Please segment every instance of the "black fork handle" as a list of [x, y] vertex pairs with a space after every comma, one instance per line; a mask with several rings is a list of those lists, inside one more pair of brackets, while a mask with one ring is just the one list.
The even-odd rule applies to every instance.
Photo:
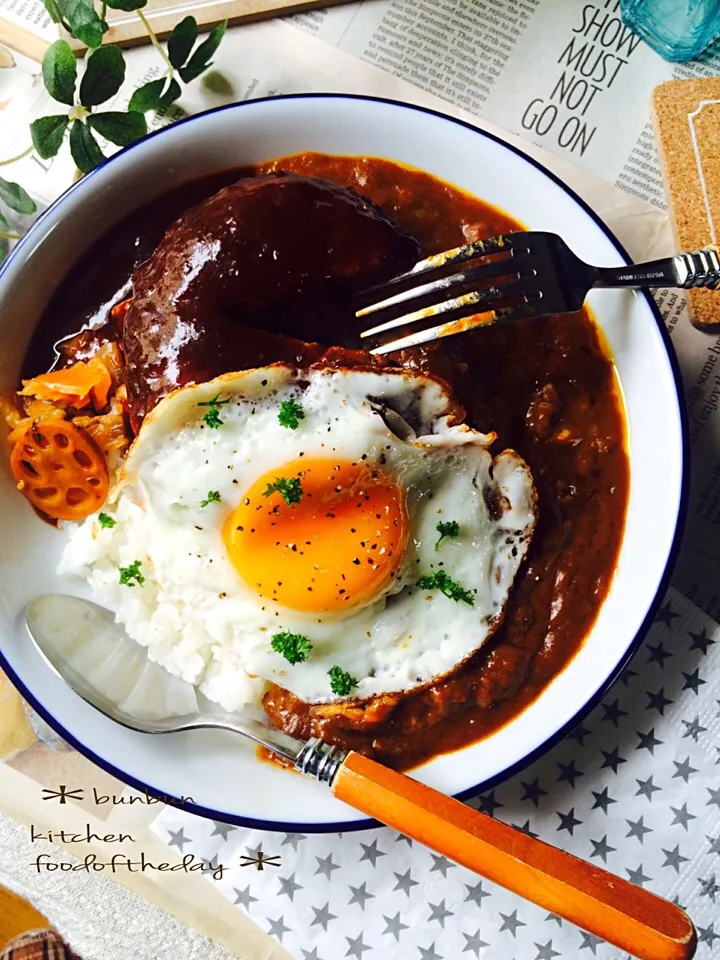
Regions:
[[628, 266], [608, 268], [595, 268], [596, 272], [594, 286], [610, 288], [627, 287], [678, 287], [682, 288], [699, 287], [715, 289], [720, 282], [720, 259], [714, 248], [688, 253], [684, 253], [668, 258]]

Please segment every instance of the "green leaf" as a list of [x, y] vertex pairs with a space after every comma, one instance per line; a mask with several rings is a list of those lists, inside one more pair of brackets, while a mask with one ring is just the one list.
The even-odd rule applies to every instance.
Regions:
[[107, 23], [99, 17], [95, 9], [93, 0], [55, 0], [57, 9], [70, 28], [74, 36], [89, 47], [94, 49], [100, 47], [104, 33], [109, 29]]
[[182, 93], [182, 90], [179, 83], [173, 78], [171, 80], [167, 90], [162, 96], [159, 109], [165, 109], [178, 100]]
[[128, 106], [128, 110], [140, 113], [159, 109], [162, 94], [166, 84], [165, 78], [161, 78], [157, 80], [150, 81], [135, 90], [132, 95]]
[[105, 160], [105, 158], [90, 129], [80, 121], [75, 121], [71, 128], [69, 141], [71, 153], [78, 169], [85, 173], [93, 169]]
[[44, 7], [54, 23], [60, 23], [62, 18], [56, 0], [44, 0]]
[[174, 68], [178, 69], [184, 65], [198, 36], [198, 27], [196, 18], [189, 16], [177, 24], [169, 38], [167, 44], [168, 57]]
[[146, 120], [142, 113], [134, 112], [104, 112], [90, 115], [87, 120], [88, 125], [107, 140], [120, 146], [126, 146], [144, 137], [148, 132]]
[[30, 125], [31, 138], [36, 151], [42, 159], [48, 159], [56, 156], [62, 144], [65, 131], [70, 119], [65, 115], [54, 115], [40, 118]]
[[181, 89], [176, 80], [172, 79], [166, 89], [166, 78], [148, 82], [136, 90], [131, 97], [128, 110], [143, 113], [153, 110], [159, 110], [167, 107], [181, 95]]
[[6, 181], [0, 176], [0, 199], [4, 202], [6, 206], [18, 213], [25, 215], [29, 215], [35, 213], [37, 208], [35, 203], [25, 190], [18, 183]]
[[[0, 236], [0, 263], [2, 261], [9, 251], [9, 239]], [[9, 224], [5, 217], [0, 212], [0, 230], [9, 230]]]
[[215, 28], [193, 53], [186, 66], [178, 69], [183, 82], [188, 83], [200, 76], [211, 64], [211, 59], [225, 35], [227, 27], [227, 20]]
[[80, 87], [80, 101], [83, 106], [88, 107], [95, 106], [103, 103], [115, 95], [122, 85], [125, 75], [125, 63], [123, 55], [119, 48], [115, 46], [101, 46], [88, 57], [86, 68]]
[[76, 59], [68, 43], [63, 40], [57, 40], [49, 47], [43, 59], [42, 68], [43, 81], [47, 90], [56, 101], [73, 106], [74, 98], [77, 75], [77, 64]]
[[133, 11], [146, 6], [148, 0], [107, 0], [107, 4], [109, 8], [125, 11]]

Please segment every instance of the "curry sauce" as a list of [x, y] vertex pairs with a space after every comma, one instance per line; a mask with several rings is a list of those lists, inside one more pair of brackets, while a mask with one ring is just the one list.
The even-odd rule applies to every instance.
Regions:
[[[396, 768], [406, 768], [484, 737], [520, 713], [576, 653], [595, 620], [613, 577], [624, 528], [629, 482], [623, 409], [612, 361], [588, 312], [578, 314], [489, 326], [394, 355], [391, 362], [441, 377], [451, 386], [471, 428], [499, 434], [495, 452], [512, 447], [528, 462], [538, 491], [539, 521], [526, 564], [518, 575], [501, 625], [485, 646], [455, 673], [414, 694], [381, 696], [366, 704], [312, 705], [273, 685], [263, 703], [272, 723], [300, 737], [315, 736], [365, 754]], [[53, 344], [93, 319], [96, 329], [70, 341], [75, 359], [88, 341], [118, 338], [100, 305], [111, 303], [135, 269], [151, 255], [169, 225], [185, 210], [243, 176], [284, 170], [350, 187], [375, 204], [416, 242], [422, 256], [522, 227], [503, 212], [427, 174], [379, 159], [304, 154], [268, 163], [254, 170], [235, 170], [191, 184], [132, 214], [84, 256], [55, 294], [37, 330], [25, 363], [26, 377], [50, 366]], [[298, 357], [298, 343], [304, 344], [302, 356], [315, 363], [328, 356], [334, 364], [358, 362], [358, 330], [338, 306], [338, 316], [297, 313], [292, 329], [248, 332], [234, 344], [231, 370]]]

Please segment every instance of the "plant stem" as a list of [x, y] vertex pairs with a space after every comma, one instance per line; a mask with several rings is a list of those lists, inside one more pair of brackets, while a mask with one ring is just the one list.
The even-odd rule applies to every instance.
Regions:
[[101, 20], [106, 20], [107, 10], [107, 0], [103, 0], [101, 8], [100, 17]]
[[32, 145], [25, 150], [25, 151], [18, 155], [12, 158], [5, 160], [0, 160], [0, 167], [12, 164], [19, 161], [32, 153], [34, 146]]
[[169, 76], [172, 78], [174, 74], [174, 68], [142, 10], [143, 9], [137, 9], [137, 13], [148, 34], [152, 44], [160, 54], [170, 70]]
[[6, 232], [0, 232], [0, 239], [11, 240], [17, 241], [21, 239], [20, 235], [12, 233]]

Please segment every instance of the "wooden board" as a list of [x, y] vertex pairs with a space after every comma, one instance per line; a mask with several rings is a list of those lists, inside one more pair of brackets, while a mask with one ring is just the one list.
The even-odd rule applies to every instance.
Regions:
[[49, 922], [26, 901], [0, 886], [0, 952], [12, 940], [23, 933], [34, 930], [50, 928]]
[[[189, 15], [196, 17], [201, 30], [209, 30], [227, 18], [231, 26], [270, 18], [294, 14], [312, 9], [348, 2], [348, 0], [191, 0], [185, 3], [178, 3], [173, 0], [149, 0], [143, 12], [158, 37], [165, 38], [180, 20]], [[108, 9], [107, 20], [110, 28], [103, 42], [126, 46], [141, 45], [149, 42], [148, 35], [137, 13]], [[72, 47], [79, 52], [86, 48], [76, 38], [70, 38], [61, 30]]]
[[[652, 99], [653, 114], [666, 190], [678, 250], [691, 251], [717, 245], [720, 241], [720, 76], [711, 78], [669, 81], [655, 88]], [[693, 320], [699, 327], [715, 326], [720, 330], [720, 291], [690, 290], [689, 299]]]

